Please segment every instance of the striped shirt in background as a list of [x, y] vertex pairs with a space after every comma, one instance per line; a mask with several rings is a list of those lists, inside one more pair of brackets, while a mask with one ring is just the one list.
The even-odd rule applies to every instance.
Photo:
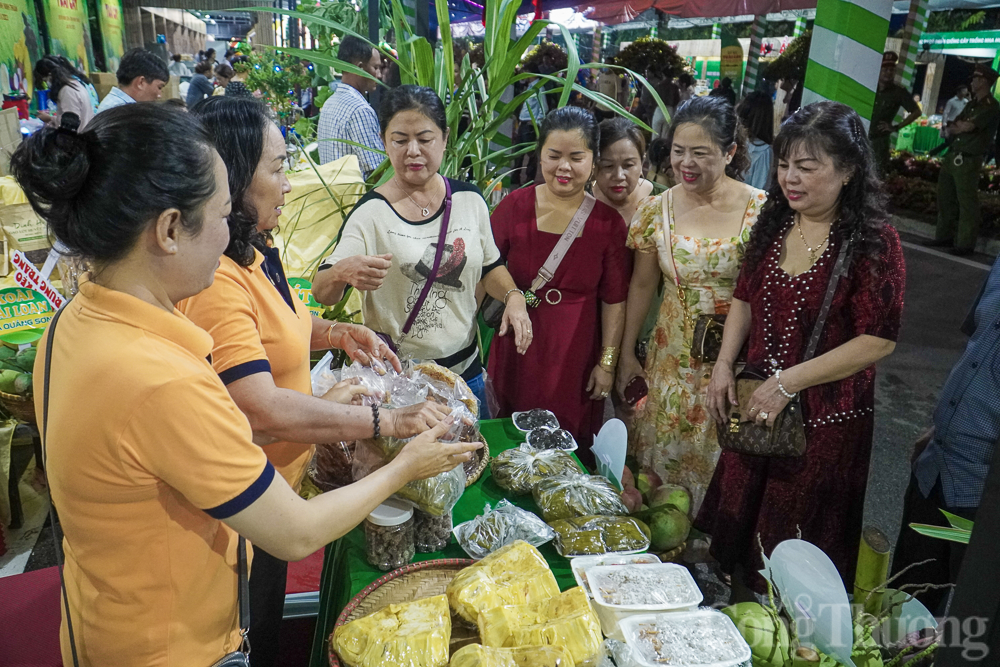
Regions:
[[[335, 93], [326, 101], [321, 110], [318, 129], [320, 163], [325, 164], [352, 154], [357, 156], [362, 173], [366, 179], [384, 160], [384, 155], [375, 151], [384, 151], [384, 146], [376, 113], [359, 91], [348, 84], [341, 83], [337, 85]], [[345, 140], [369, 147], [376, 150], [365, 150], [356, 146], [336, 140]]]

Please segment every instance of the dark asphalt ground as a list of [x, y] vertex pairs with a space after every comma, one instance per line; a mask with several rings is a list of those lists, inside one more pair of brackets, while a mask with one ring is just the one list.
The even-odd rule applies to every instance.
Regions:
[[895, 352], [880, 363], [877, 371], [876, 418], [872, 460], [865, 506], [865, 524], [879, 527], [894, 544], [900, 528], [903, 496], [909, 479], [909, 460], [914, 441], [930, 424], [939, 393], [952, 367], [962, 354], [967, 340], [959, 329], [992, 265], [992, 257], [976, 256], [964, 261], [920, 246], [921, 240], [903, 235], [907, 274], [907, 283], [902, 331]]

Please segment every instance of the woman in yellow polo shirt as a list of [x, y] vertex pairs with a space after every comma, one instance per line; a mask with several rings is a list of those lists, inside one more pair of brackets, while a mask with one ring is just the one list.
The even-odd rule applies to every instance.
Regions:
[[[237, 532], [281, 559], [301, 559], [350, 530], [406, 481], [437, 474], [467, 460], [472, 446], [436, 443], [448, 420], [411, 441], [393, 462], [356, 484], [304, 501], [292, 490], [252, 440], [252, 429], [208, 361], [213, 339], [175, 309], [175, 303], [211, 285], [229, 237], [226, 220], [230, 207], [226, 170], [207, 133], [192, 116], [164, 105], [134, 104], [103, 112], [82, 134], [46, 128], [25, 140], [12, 157], [11, 170], [33, 206], [70, 251], [87, 259], [94, 270], [81, 279], [79, 294], [63, 309], [50, 351], [43, 340], [35, 366], [39, 398], [49, 389], [48, 415], [37, 401], [47, 457], [47, 477], [64, 533], [67, 604], [62, 631], [63, 663], [74, 664], [65, 615], [70, 617], [80, 666], [205, 667], [239, 647], [236, 559]], [[46, 359], [51, 353], [51, 380], [45, 381]]]
[[[233, 208], [228, 218], [230, 240], [212, 286], [177, 306], [186, 316], [211, 334], [215, 342], [212, 362], [239, 408], [246, 414], [255, 432], [277, 440], [263, 449], [276, 469], [297, 491], [318, 443], [358, 439], [371, 433], [373, 414], [370, 407], [345, 406], [311, 396], [309, 351], [335, 347], [351, 350], [365, 364], [369, 355], [388, 359], [398, 367], [398, 360], [371, 330], [359, 325], [333, 323], [313, 316], [290, 290], [277, 249], [268, 246], [270, 231], [277, 227], [280, 210], [291, 187], [286, 176], [286, 144], [278, 127], [270, 120], [265, 106], [257, 100], [219, 97], [207, 100], [192, 111], [211, 135], [227, 168]], [[257, 548], [250, 582], [252, 662], [254, 667], [268, 667], [277, 658], [288, 563]], [[429, 403], [402, 411], [382, 412], [381, 432], [407, 438], [437, 423], [448, 411], [440, 405]]]

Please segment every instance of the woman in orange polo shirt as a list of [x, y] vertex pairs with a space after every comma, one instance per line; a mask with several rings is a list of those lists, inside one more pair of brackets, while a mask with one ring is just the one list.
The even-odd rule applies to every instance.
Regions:
[[[351, 324], [337, 324], [315, 317], [291, 291], [277, 249], [269, 246], [270, 232], [277, 227], [280, 210], [291, 187], [285, 173], [287, 161], [286, 144], [278, 127], [270, 120], [265, 106], [257, 100], [219, 97], [207, 100], [191, 112], [212, 136], [227, 169], [233, 209], [228, 218], [230, 240], [212, 286], [177, 306], [186, 316], [211, 334], [215, 342], [212, 362], [239, 408], [247, 415], [255, 433], [277, 441], [263, 446], [269, 460], [295, 490], [299, 488], [318, 442], [334, 442], [357, 439], [371, 433], [374, 417], [371, 407], [347, 406], [311, 396], [310, 351], [335, 347], [352, 351], [355, 359], [367, 364], [370, 356], [387, 359], [399, 369], [398, 359], [367, 327]], [[257, 548], [250, 582], [252, 661], [254, 667], [267, 667], [277, 659], [288, 563]], [[382, 412], [380, 432], [407, 438], [437, 423], [448, 411], [440, 405], [428, 403], [408, 409]]]
[[[467, 461], [472, 446], [436, 443], [448, 420], [411, 441], [393, 462], [356, 484], [304, 501], [292, 490], [252, 440], [251, 426], [208, 361], [213, 339], [174, 308], [176, 303], [210, 286], [229, 238], [226, 220], [230, 207], [226, 168], [207, 133], [192, 116], [164, 105], [136, 104], [105, 111], [82, 133], [46, 128], [25, 140], [12, 157], [11, 170], [37, 212], [72, 253], [86, 258], [94, 270], [81, 279], [79, 294], [63, 309], [51, 349], [44, 340], [35, 366], [39, 398], [49, 389], [47, 416], [42, 399], [37, 402], [47, 457], [47, 477], [64, 533], [66, 593], [62, 631], [63, 663], [74, 664], [66, 620], [70, 618], [80, 666], [187, 667], [209, 665], [240, 646], [236, 564], [237, 532], [281, 559], [300, 559], [347, 532], [408, 480], [434, 475]], [[45, 381], [46, 360], [51, 353], [51, 381]]]

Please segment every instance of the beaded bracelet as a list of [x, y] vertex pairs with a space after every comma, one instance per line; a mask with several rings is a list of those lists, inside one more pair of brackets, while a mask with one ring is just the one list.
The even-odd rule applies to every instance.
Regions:
[[789, 400], [793, 400], [797, 396], [797, 392], [795, 393], [789, 393], [783, 386], [781, 382], [780, 377], [781, 370], [780, 369], [776, 371], [775, 376], [777, 383], [778, 388], [780, 392], [785, 398]]
[[514, 288], [507, 291], [504, 297], [503, 302], [506, 307], [507, 302], [510, 295], [515, 292], [520, 293], [524, 297], [524, 292], [518, 288]]
[[380, 423], [379, 408], [378, 404], [372, 404], [371, 406], [373, 418], [373, 429], [374, 433], [373, 438], [377, 439], [381, 436], [380, 429]]

